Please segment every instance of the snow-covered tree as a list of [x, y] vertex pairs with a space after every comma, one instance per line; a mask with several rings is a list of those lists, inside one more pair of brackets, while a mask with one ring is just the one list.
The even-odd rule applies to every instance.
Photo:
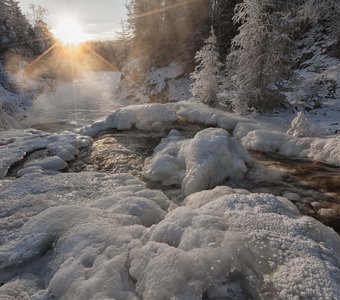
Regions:
[[322, 18], [327, 19], [335, 19], [337, 22], [339, 17], [340, 11], [340, 0], [305, 0], [300, 9], [299, 14], [302, 20], [306, 21], [308, 20], [315, 24]]
[[234, 22], [240, 24], [239, 29], [239, 34], [233, 39], [232, 44], [231, 52], [227, 59], [228, 64], [226, 69], [230, 68], [232, 85], [235, 92], [235, 96], [232, 102], [234, 110], [242, 114], [247, 114], [254, 109], [261, 112], [282, 104], [284, 98], [279, 92], [276, 85], [286, 71], [285, 66], [285, 57], [289, 41], [289, 36], [283, 29], [283, 13], [279, 6], [278, 1], [274, 0], [243, 0], [245, 1], [235, 6]]
[[298, 112], [297, 116], [294, 118], [291, 124], [291, 128], [287, 131], [287, 134], [290, 134], [294, 136], [295, 137], [307, 137], [312, 135], [312, 131], [310, 122], [303, 112]]
[[198, 65], [196, 66], [195, 71], [191, 74], [191, 78], [194, 82], [191, 86], [191, 92], [194, 96], [198, 98], [204, 103], [210, 106], [215, 106], [218, 104], [217, 93], [219, 80], [218, 75], [221, 65], [218, 58], [219, 56], [216, 45], [217, 41], [214, 33], [214, 29], [212, 27], [211, 31], [211, 35], [205, 42], [205, 46], [201, 50], [197, 52], [195, 58]]

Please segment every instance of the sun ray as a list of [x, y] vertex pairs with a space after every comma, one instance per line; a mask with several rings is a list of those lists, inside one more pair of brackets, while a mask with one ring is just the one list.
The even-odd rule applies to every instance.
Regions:
[[[87, 49], [94, 55], [99, 59], [109, 66], [114, 72], [119, 72], [123, 74], [124, 75], [120, 69], [116, 67], [99, 54], [88, 46], [86, 45], [82, 45]], [[136, 86], [140, 86], [140, 85], [129, 78], [125, 76], [126, 79], [131, 83]]]
[[26, 72], [29, 68], [35, 64], [48, 54], [57, 47], [59, 43], [57, 42], [55, 43], [40, 55], [30, 63], [26, 66], [24, 67], [23, 71]]
[[145, 17], [156, 14], [170, 10], [175, 9], [182, 6], [186, 5], [192, 2], [194, 2], [197, 0], [188, 0], [186, 1], [172, 5], [172, 6], [162, 8], [151, 11], [135, 16], [136, 19]]

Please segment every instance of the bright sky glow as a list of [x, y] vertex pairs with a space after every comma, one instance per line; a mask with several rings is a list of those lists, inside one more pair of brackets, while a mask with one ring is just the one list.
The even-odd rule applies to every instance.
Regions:
[[84, 31], [80, 24], [74, 17], [70, 16], [65, 16], [60, 18], [59, 23], [57, 23], [56, 27], [53, 31], [53, 32], [57, 39], [59, 39], [62, 43], [67, 44], [78, 44], [83, 42], [87, 40], [88, 38], [84, 32]]
[[[25, 14], [29, 12], [29, 4], [40, 5], [49, 11], [46, 22], [50, 25], [53, 32], [59, 31], [64, 16], [72, 16], [72, 19], [75, 19], [82, 33], [82, 39], [89, 40], [102, 40], [113, 39], [120, 29], [120, 22], [122, 18], [126, 17], [126, 9], [124, 5], [127, 0], [19, 0], [20, 7]], [[69, 34], [70, 38], [76, 35], [74, 32]], [[74, 41], [70, 43], [75, 43]]]

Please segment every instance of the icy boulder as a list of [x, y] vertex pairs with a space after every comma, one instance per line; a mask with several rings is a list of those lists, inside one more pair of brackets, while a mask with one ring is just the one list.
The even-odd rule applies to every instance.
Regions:
[[146, 161], [144, 168], [144, 176], [154, 181], [160, 181], [165, 185], [180, 184], [185, 194], [188, 195], [206, 189], [212, 188], [222, 183], [227, 179], [236, 178], [241, 178], [247, 171], [247, 163], [251, 162], [252, 158], [244, 147], [234, 138], [229, 135], [227, 131], [220, 129], [209, 128], [200, 132], [192, 139], [185, 139], [178, 132], [174, 130], [170, 132], [169, 136], [163, 139], [160, 145], [156, 147], [153, 156]]
[[153, 103], [155, 104], [137, 105], [128, 106], [113, 112], [104, 120], [96, 122], [80, 130], [81, 134], [92, 136], [96, 136], [100, 132], [109, 129], [127, 130], [135, 127], [140, 130], [153, 130], [158, 131], [164, 122], [173, 122], [177, 120], [175, 106], [171, 104], [165, 104]]
[[[25, 171], [21, 172], [22, 175], [32, 171], [41, 170], [61, 170], [67, 167], [67, 162], [74, 159], [75, 155], [79, 154], [79, 149], [87, 147], [92, 143], [92, 139], [87, 136], [82, 136], [71, 132], [53, 133], [48, 133], [36, 130], [30, 129], [28, 130], [14, 130], [0, 131], [0, 180], [6, 176], [11, 167], [21, 163], [25, 163]], [[28, 157], [40, 151], [45, 152], [32, 162], [27, 161]]]
[[135, 292], [135, 284], [128, 275], [129, 253], [131, 249], [142, 247], [142, 242], [148, 227], [164, 219], [171, 201], [161, 192], [147, 189], [144, 183], [127, 174], [112, 175], [86, 172], [74, 174], [58, 174], [54, 176], [44, 176], [40, 174], [29, 174], [16, 180], [0, 180], [1, 229], [0, 233], [0, 299], [139, 299]]
[[308, 217], [301, 217], [295, 207], [285, 199], [265, 194], [254, 194], [233, 190], [227, 187], [219, 187], [213, 190], [193, 194], [186, 199], [187, 204], [170, 212], [163, 221], [151, 228], [149, 242], [141, 248], [133, 249], [130, 254], [131, 260], [130, 274], [137, 283], [136, 291], [144, 299], [154, 300], [161, 299], [230, 299], [234, 300], [253, 299], [338, 299], [340, 295], [340, 238], [333, 230]]

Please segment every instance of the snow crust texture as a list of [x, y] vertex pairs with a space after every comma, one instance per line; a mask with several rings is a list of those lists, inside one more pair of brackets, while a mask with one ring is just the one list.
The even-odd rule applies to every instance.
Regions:
[[[340, 135], [300, 137], [300, 134], [291, 135], [286, 133], [289, 129], [289, 125], [282, 124], [282, 120], [269, 119], [263, 118], [248, 118], [210, 108], [202, 104], [187, 102], [173, 104], [153, 104], [129, 106], [113, 112], [103, 121], [96, 122], [84, 128], [79, 133], [94, 137], [100, 132], [109, 129], [127, 130], [136, 127], [137, 129], [156, 132], [163, 131], [167, 124], [182, 121], [203, 124], [214, 127], [218, 127], [229, 131], [249, 150], [264, 152], [276, 152], [285, 156], [295, 156], [324, 162], [331, 165], [340, 166]], [[312, 136], [312, 131], [307, 133]]]
[[99, 121], [92, 124], [80, 130], [80, 134], [88, 135], [94, 137], [100, 132], [109, 129], [127, 130], [135, 127], [141, 130], [159, 130], [164, 122], [172, 122], [177, 121], [176, 112], [171, 105], [166, 105], [160, 104], [154, 103], [156, 104], [136, 105], [129, 106], [118, 110], [109, 115], [104, 121]]
[[211, 188], [223, 183], [226, 179], [235, 178], [241, 178], [247, 172], [247, 163], [251, 163], [252, 159], [246, 149], [234, 138], [229, 136], [228, 132], [222, 129], [209, 128], [200, 132], [192, 139], [184, 139], [179, 132], [175, 130], [171, 131], [168, 137], [164, 138], [159, 146], [157, 146], [152, 157], [146, 161], [144, 169], [144, 176], [154, 181], [159, 181], [166, 185], [181, 185], [185, 195]]
[[301, 217], [296, 207], [286, 199], [264, 194], [251, 194], [244, 190], [234, 190], [228, 187], [218, 187], [210, 191], [204, 191], [190, 195], [180, 207], [173, 205], [162, 192], [147, 189], [144, 183], [127, 174], [109, 175], [96, 173], [60, 174], [55, 175], [29, 174], [14, 181], [2, 180], [0, 198], [2, 202], [0, 240], [0, 280], [4, 283], [0, 288], [0, 295], [6, 299], [193, 299], [336, 299], [340, 297], [340, 239], [333, 230], [308, 217]]
[[27, 130], [14, 130], [0, 131], [0, 180], [5, 177], [12, 166], [19, 163], [24, 160], [24, 158], [38, 151], [42, 151], [44, 152], [29, 161], [24, 162], [22, 168], [17, 175], [21, 176], [32, 171], [49, 172], [59, 171], [67, 167], [67, 162], [73, 160], [75, 156], [79, 154], [79, 149], [89, 146], [92, 142], [92, 139], [86, 136], [82, 136], [70, 132], [66, 132], [58, 134], [51, 134], [31, 129]]
[[108, 175], [96, 173], [83, 173], [79, 174], [58, 174], [54, 176], [47, 176], [40, 174], [29, 174], [14, 181], [5, 180], [1, 181], [0, 195], [2, 210], [0, 237], [0, 280], [7, 283], [0, 287], [0, 295], [12, 299], [137, 299], [133, 280], [129, 277], [127, 265], [130, 249], [140, 247], [147, 227], [163, 219], [171, 203], [163, 193], [146, 189], [144, 184], [130, 175]]

